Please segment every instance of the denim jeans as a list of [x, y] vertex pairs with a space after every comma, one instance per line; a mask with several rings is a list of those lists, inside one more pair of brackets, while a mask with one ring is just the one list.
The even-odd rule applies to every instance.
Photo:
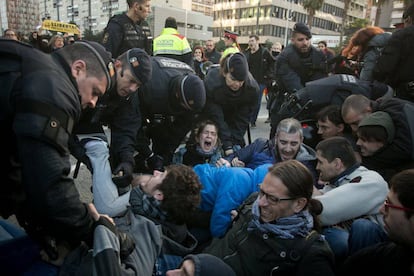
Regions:
[[361, 249], [374, 244], [386, 241], [389, 239], [387, 234], [380, 225], [374, 222], [367, 219], [358, 219], [353, 222], [350, 230], [349, 243], [349, 256]]
[[345, 230], [338, 227], [327, 227], [322, 230], [322, 233], [325, 237], [330, 247], [334, 254], [335, 258], [336, 261], [339, 262], [343, 261], [348, 255], [348, 243], [349, 235], [348, 231]]
[[380, 225], [367, 219], [361, 218], [362, 219], [357, 219], [352, 223], [349, 233], [347, 230], [336, 227], [328, 227], [323, 229], [322, 233], [325, 237], [333, 252], [338, 263], [341, 263], [347, 256], [352, 254], [361, 249], [374, 244], [388, 240], [387, 234]]
[[93, 202], [98, 212], [102, 214], [106, 214], [112, 217], [117, 216], [126, 211], [129, 201], [130, 191], [120, 196], [118, 194], [118, 190], [112, 179], [112, 172], [109, 160], [109, 151], [107, 142], [95, 137], [90, 137], [93, 139], [85, 144], [86, 153], [89, 158], [93, 168], [92, 180], [93, 184]]

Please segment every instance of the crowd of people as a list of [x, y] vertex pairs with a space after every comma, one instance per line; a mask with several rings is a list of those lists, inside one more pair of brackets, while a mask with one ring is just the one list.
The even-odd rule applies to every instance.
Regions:
[[[325, 41], [319, 41], [317, 47], [311, 45], [312, 33], [306, 24], [299, 22], [294, 25], [289, 45], [273, 44], [271, 50], [260, 44], [258, 35], [250, 35], [247, 49], [242, 50], [237, 40], [239, 33], [226, 30], [223, 35], [226, 50], [218, 52], [212, 39], [192, 47], [185, 36], [179, 34], [175, 18], [167, 16], [163, 31], [153, 39], [146, 20], [151, 10], [150, 0], [127, 0], [129, 10], [108, 20], [101, 43], [84, 40], [74, 36], [56, 34], [46, 41], [34, 31], [27, 43], [19, 41], [14, 30], [6, 30], [0, 44], [2, 94], [0, 118], [5, 141], [2, 154], [3, 190], [0, 196], [0, 267], [7, 275], [195, 275], [364, 275], [371, 272], [394, 275], [414, 275], [414, 185], [414, 75], [408, 68], [413, 55], [410, 49], [414, 36], [414, 5], [408, 6], [403, 15], [405, 28], [390, 34], [378, 27], [368, 26], [357, 31], [338, 55], [333, 54]], [[82, 202], [71, 174], [70, 155], [91, 172], [92, 203]], [[317, 141], [311, 145], [305, 139], [306, 128], [294, 113], [282, 118], [290, 100], [303, 111], [304, 104], [319, 108], [310, 116], [317, 128]], [[265, 90], [274, 95], [267, 95], [270, 128], [268, 136], [246, 142], [246, 133], [255, 125]], [[318, 102], [308, 95], [314, 82], [327, 84], [316, 91]], [[14, 214], [16, 223], [6, 219]], [[369, 87], [366, 92], [355, 87]]]

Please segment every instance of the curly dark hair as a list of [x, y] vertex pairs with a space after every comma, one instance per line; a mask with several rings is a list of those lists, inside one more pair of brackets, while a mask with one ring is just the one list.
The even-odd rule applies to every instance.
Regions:
[[168, 213], [168, 221], [178, 224], [185, 224], [199, 205], [201, 200], [201, 194], [200, 194], [202, 187], [198, 176], [191, 167], [180, 164], [166, 166], [167, 175], [166, 176], [158, 188], [163, 192], [164, 199], [162, 201], [161, 208]]

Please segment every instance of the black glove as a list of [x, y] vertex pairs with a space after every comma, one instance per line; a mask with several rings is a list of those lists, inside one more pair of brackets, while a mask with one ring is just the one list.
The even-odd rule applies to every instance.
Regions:
[[153, 153], [145, 160], [145, 166], [152, 170], [164, 171], [163, 158], [160, 156]]
[[114, 175], [116, 175], [120, 172], [122, 171], [123, 172], [123, 176], [132, 176], [133, 170], [133, 165], [129, 162], [123, 162], [119, 164], [113, 172]]
[[120, 245], [120, 256], [121, 260], [123, 260], [129, 256], [132, 253], [135, 248], [135, 242], [133, 238], [130, 235], [119, 230], [105, 217], [104, 216], [100, 216], [99, 220], [95, 222], [95, 227], [99, 225], [102, 225], [106, 227], [118, 237]]
[[75, 138], [71, 137], [73, 138], [69, 139], [69, 149], [71, 154], [79, 161], [85, 164], [90, 171], [92, 173], [93, 173], [93, 169], [89, 158], [86, 154], [86, 150], [83, 145], [86, 144], [81, 142]]

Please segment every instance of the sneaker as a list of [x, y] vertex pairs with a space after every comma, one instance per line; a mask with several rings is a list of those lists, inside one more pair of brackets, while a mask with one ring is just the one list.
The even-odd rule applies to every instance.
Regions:
[[256, 128], [256, 123], [251, 123], [250, 126], [252, 128]]

